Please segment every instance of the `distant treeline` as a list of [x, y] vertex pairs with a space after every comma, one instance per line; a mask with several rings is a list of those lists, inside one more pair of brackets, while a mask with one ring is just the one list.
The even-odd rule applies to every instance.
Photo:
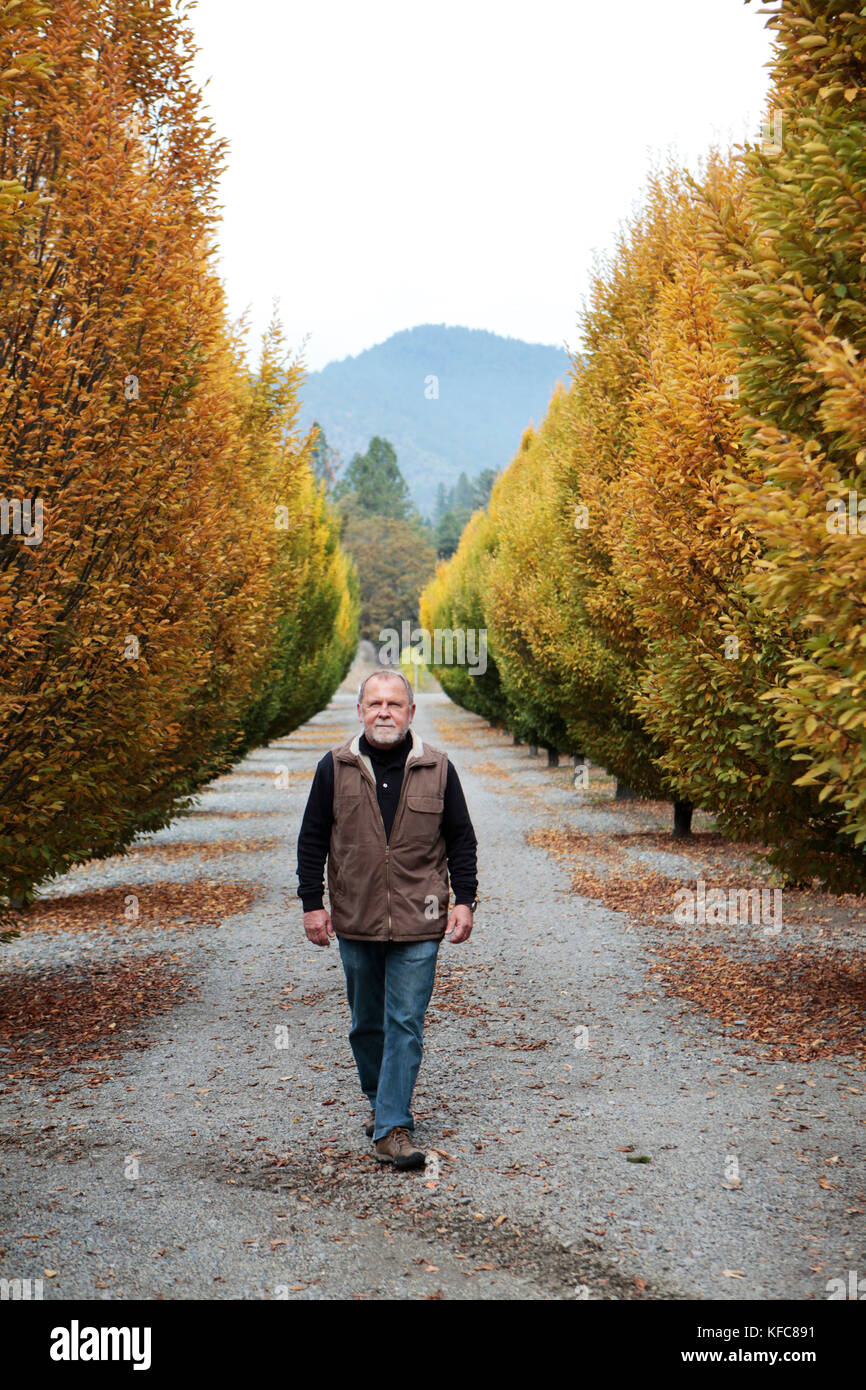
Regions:
[[448, 558], [456, 551], [460, 537], [474, 511], [487, 505], [497, 474], [495, 470], [487, 469], [471, 480], [464, 472], [450, 489], [443, 483], [439, 483], [433, 519], [436, 537], [436, 547], [438, 558]]
[[437, 557], [452, 555], [471, 512], [487, 503], [496, 474], [489, 469], [471, 482], [464, 472], [450, 490], [440, 483], [433, 520], [422, 517], [413, 503], [392, 442], [379, 436], [373, 437], [364, 453], [355, 453], [346, 467], [331, 447], [323, 428], [316, 421], [316, 440], [313, 450], [314, 471], [326, 484], [342, 520], [341, 542], [355, 561], [360, 578], [360, 636], [376, 643], [382, 630], [402, 632], [402, 623], [417, 624], [420, 592], [434, 572]]
[[354, 356], [327, 364], [321, 371], [311, 372], [305, 386], [300, 419], [310, 425], [315, 418], [324, 428], [330, 443], [346, 461], [364, 448], [371, 436], [386, 436], [393, 445], [413, 497], [424, 515], [432, 515], [439, 481], [451, 488], [462, 472], [471, 477], [488, 468], [501, 469], [526, 421], [541, 419], [555, 382], [567, 378], [569, 355], [560, 347], [529, 343], [482, 330], [443, 324], [425, 324], [401, 331]]

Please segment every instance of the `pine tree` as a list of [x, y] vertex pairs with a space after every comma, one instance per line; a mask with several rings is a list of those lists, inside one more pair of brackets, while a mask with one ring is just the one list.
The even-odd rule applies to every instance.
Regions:
[[366, 453], [354, 455], [334, 493], [335, 498], [341, 502], [346, 515], [379, 516], [405, 521], [411, 519], [412, 509], [408, 486], [398, 466], [396, 451], [388, 440], [375, 436], [370, 442]]

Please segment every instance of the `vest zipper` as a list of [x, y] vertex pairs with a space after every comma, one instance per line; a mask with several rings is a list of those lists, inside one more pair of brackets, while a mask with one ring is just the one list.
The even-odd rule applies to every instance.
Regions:
[[[390, 848], [386, 841], [385, 856], [386, 894], [388, 925], [388, 940], [392, 940], [391, 898], [390, 891]], [[395, 813], [394, 823], [392, 825], [392, 834], [406, 795], [408, 764], [404, 769], [403, 783], [401, 787], [401, 793]], [[372, 780], [373, 789], [376, 796], [376, 787], [375, 776]]]
[[[388, 940], [392, 940], [391, 896], [390, 891], [390, 847], [386, 840], [385, 859], [386, 887], [386, 894], [388, 925]], [[406, 793], [408, 766], [404, 766], [403, 782], [401, 787], [401, 791], [392, 825], [391, 834], [394, 831]]]

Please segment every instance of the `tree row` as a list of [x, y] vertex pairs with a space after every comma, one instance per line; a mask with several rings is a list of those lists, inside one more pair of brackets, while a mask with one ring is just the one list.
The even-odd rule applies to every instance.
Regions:
[[528, 427], [512, 462], [421, 599], [425, 626], [488, 628], [488, 669], [482, 677], [445, 665], [435, 672], [452, 698], [523, 736], [593, 760], [646, 796], [680, 803], [682, 826], [692, 805], [711, 811], [726, 835], [763, 841], [787, 882], [821, 881], [840, 891], [866, 888], [866, 43], [866, 12], [796, 0], [771, 14], [776, 45], [769, 113], [762, 140], [707, 157], [697, 177], [670, 165], [651, 177], [640, 208], [596, 270], [581, 318], [583, 346], [538, 428]]
[[325, 704], [347, 670], [357, 645], [357, 580], [338, 543], [338, 523], [310, 467], [315, 441], [296, 428], [302, 365], [287, 357], [276, 322], [264, 339], [258, 371], [247, 370], [215, 270], [216, 185], [223, 157], [191, 75], [191, 31], [169, 0], [73, 0], [53, 6], [21, 0], [0, 10], [0, 822], [0, 904], [26, 904], [39, 882], [81, 860], [113, 853], [187, 808], [198, 788], [237, 761], [247, 748], [292, 730]]

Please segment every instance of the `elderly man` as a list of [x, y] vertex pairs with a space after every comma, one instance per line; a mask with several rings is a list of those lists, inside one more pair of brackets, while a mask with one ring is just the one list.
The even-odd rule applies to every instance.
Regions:
[[[438, 948], [444, 935], [455, 945], [470, 938], [476, 901], [476, 839], [457, 774], [446, 754], [425, 744], [411, 727], [415, 709], [412, 687], [402, 673], [384, 668], [367, 677], [360, 686], [357, 710], [364, 731], [325, 755], [317, 766], [298, 839], [298, 875], [305, 933], [312, 943], [325, 947], [336, 934], [345, 976], [351, 1019], [350, 1041], [362, 1089], [372, 1108], [366, 1135], [372, 1137], [375, 1157], [400, 1169], [423, 1168], [427, 1154], [413, 1143], [414, 1120], [409, 1107], [421, 1059], [424, 1017], [434, 985]], [[327, 856], [330, 914], [323, 908], [323, 871]], [[449, 915], [449, 876], [456, 902]]]

